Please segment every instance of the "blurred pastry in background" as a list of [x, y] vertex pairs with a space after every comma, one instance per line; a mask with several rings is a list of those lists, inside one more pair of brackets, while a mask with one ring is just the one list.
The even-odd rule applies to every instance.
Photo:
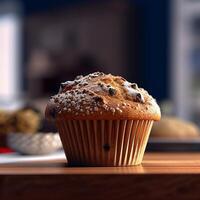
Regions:
[[10, 112], [6, 111], [0, 110], [0, 134], [5, 134], [11, 132], [15, 130], [15, 123], [14, 114]]
[[152, 129], [151, 133], [151, 137], [154, 138], [165, 138], [186, 139], [190, 139], [199, 137], [199, 133], [200, 133], [199, 129], [194, 123], [187, 121], [174, 117], [164, 116], [166, 117], [162, 117], [162, 118], [159, 122], [155, 122]]
[[[5, 153], [5, 149], [7, 152], [12, 150], [22, 154], [31, 155], [40, 155], [52, 153], [62, 148], [62, 146], [59, 135], [55, 127], [45, 121], [42, 116], [41, 112], [33, 106], [29, 105], [23, 108], [12, 112], [5, 110], [1, 110], [0, 113], [0, 153]], [[4, 147], [9, 147], [9, 149]]]
[[41, 125], [42, 118], [40, 112], [39, 113], [36, 109], [29, 107], [25, 107], [25, 108], [12, 112], [4, 110], [0, 110], [0, 134], [5, 134], [13, 132], [30, 133], [34, 133], [38, 131]]
[[33, 109], [29, 108], [25, 108], [25, 109], [20, 110], [15, 114], [16, 126], [16, 132], [25, 133], [33, 133], [38, 132], [36, 131], [40, 128], [41, 122], [41, 117], [40, 113], [36, 111]]
[[41, 112], [33, 106], [27, 106], [19, 110], [14, 111], [0, 110], [0, 134], [17, 133], [31, 133], [44, 132], [44, 133], [49, 132], [57, 132], [57, 130], [55, 126], [51, 123], [47, 122], [43, 117]]

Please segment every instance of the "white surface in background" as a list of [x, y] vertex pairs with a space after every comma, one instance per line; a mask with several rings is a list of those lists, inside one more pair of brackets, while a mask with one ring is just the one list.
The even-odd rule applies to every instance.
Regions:
[[1, 154], [0, 155], [0, 164], [15, 163], [35, 162], [40, 161], [51, 161], [55, 160], [64, 159], [66, 158], [64, 153], [63, 151], [59, 151], [52, 154], [46, 155], [34, 156], [26, 155], [22, 155], [17, 153]]
[[19, 91], [19, 54], [20, 46], [18, 42], [19, 42], [20, 36], [19, 37], [20, 27], [19, 20], [16, 15], [12, 14], [4, 14], [0, 15], [0, 96], [9, 99], [18, 95]]
[[194, 54], [194, 50], [198, 47], [199, 49], [199, 44], [196, 39], [193, 28], [194, 28], [194, 20], [199, 18], [200, 12], [200, 1], [196, 0], [196, 1], [173, 0], [175, 1], [171, 1], [171, 28], [170, 26], [171, 33], [170, 52], [171, 60], [170, 81], [169, 79], [170, 86], [171, 98], [173, 99], [174, 107], [175, 114], [180, 117], [184, 119], [191, 120], [193, 113], [193, 106], [196, 110], [196, 104], [193, 103], [193, 98], [194, 98], [191, 94], [192, 89], [192, 85], [193, 73], [196, 73], [193, 68], [192, 55]]

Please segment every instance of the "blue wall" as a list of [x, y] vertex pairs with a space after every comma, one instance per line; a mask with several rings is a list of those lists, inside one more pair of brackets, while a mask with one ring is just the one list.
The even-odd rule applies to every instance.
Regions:
[[169, 57], [168, 53], [169, 39], [169, 0], [138, 0], [136, 1], [131, 1], [133, 25], [131, 31], [134, 36], [134, 40], [132, 40], [131, 48], [133, 53], [135, 54], [135, 61], [130, 62], [130, 67], [136, 65], [138, 69], [137, 70], [137, 74], [140, 74], [136, 78], [139, 83], [145, 88], [154, 96], [159, 100], [167, 98], [169, 94], [168, 90], [168, 77]]

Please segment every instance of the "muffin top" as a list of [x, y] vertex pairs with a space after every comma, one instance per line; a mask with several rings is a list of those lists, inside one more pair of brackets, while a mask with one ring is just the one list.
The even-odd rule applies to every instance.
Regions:
[[142, 88], [139, 88], [136, 83], [131, 83], [119, 76], [114, 76], [110, 74], [105, 74], [101, 72], [97, 72], [84, 76], [77, 76], [74, 81], [67, 81], [61, 84], [59, 92], [57, 95], [52, 96], [46, 108], [46, 117], [49, 119], [58, 120], [63, 118], [68, 119], [88, 119], [98, 120], [103, 119], [107, 120], [122, 119], [136, 119], [159, 120], [161, 116], [159, 107], [156, 102], [154, 98], [148, 94], [149, 93]]

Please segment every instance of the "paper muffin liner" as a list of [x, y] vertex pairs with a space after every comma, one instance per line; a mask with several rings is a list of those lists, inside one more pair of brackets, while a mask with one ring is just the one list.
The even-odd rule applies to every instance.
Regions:
[[126, 166], [137, 165], [141, 163], [143, 158], [144, 153], [151, 129], [153, 124], [153, 120], [58, 120], [57, 125], [63, 146], [69, 165], [88, 166]]

